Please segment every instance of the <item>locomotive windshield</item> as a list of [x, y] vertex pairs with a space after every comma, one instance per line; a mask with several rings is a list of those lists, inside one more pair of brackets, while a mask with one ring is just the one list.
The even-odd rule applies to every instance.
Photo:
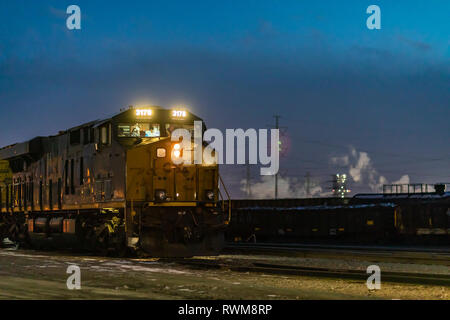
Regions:
[[194, 125], [192, 124], [185, 124], [173, 123], [169, 123], [171, 124], [166, 124], [165, 127], [167, 134], [170, 137], [173, 131], [177, 129], [185, 129], [189, 131], [192, 137], [194, 137]]
[[160, 137], [160, 124], [140, 123], [136, 123], [132, 124], [118, 124], [118, 137], [132, 137], [147, 138]]

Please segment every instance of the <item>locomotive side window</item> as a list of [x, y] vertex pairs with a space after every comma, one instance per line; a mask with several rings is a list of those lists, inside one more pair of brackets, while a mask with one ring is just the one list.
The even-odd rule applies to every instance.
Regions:
[[118, 124], [118, 137], [136, 137], [145, 138], [160, 137], [160, 124], [140, 123], [136, 123], [132, 124]]

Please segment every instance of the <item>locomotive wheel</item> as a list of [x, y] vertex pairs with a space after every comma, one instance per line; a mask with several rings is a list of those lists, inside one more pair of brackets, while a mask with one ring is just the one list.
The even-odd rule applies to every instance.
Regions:
[[11, 225], [8, 231], [8, 236], [9, 240], [17, 244], [18, 244], [19, 240], [19, 236], [20, 230], [18, 225], [16, 224], [12, 224], [14, 225]]
[[95, 247], [95, 252], [100, 255], [103, 256], [107, 256], [109, 248], [109, 233], [107, 229], [104, 230], [104, 231], [97, 236]]
[[19, 246], [25, 249], [29, 249], [33, 248], [33, 246], [30, 238], [29, 237], [28, 233], [22, 233], [20, 238], [21, 238], [19, 242]]
[[4, 242], [4, 238], [5, 240], [7, 236], [5, 231], [4, 230], [4, 225], [0, 224], [0, 248], [4, 247], [3, 240]]
[[115, 249], [115, 254], [116, 256], [121, 258], [129, 256], [128, 255], [128, 249], [126, 245], [122, 244], [116, 244]]
[[115, 247], [115, 256], [120, 257], [126, 257], [129, 253], [129, 252], [128, 248], [125, 242], [125, 237], [123, 236], [121, 236], [117, 239], [116, 239], [114, 247]]

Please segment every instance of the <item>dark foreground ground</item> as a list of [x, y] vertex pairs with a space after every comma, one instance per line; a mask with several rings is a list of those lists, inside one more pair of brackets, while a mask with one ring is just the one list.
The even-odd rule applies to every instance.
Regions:
[[[319, 278], [299, 276], [270, 275], [254, 273], [244, 273], [221, 269], [199, 270], [172, 262], [147, 259], [121, 259], [75, 255], [68, 253], [44, 252], [17, 250], [11, 249], [0, 249], [0, 299], [446, 299], [450, 299], [450, 287], [409, 284], [399, 284], [383, 282], [380, 290], [368, 290], [365, 281], [358, 280]], [[314, 266], [341, 265], [364, 269], [371, 262], [332, 259], [287, 258], [288, 262]], [[410, 270], [415, 269], [419, 272], [430, 272], [444, 274], [450, 274], [449, 266], [432, 266], [390, 264], [380, 265], [381, 269], [400, 270]], [[77, 264], [81, 270], [81, 290], [68, 290], [66, 283], [67, 279], [70, 275], [66, 273], [68, 265]], [[267, 256], [243, 257], [225, 255], [218, 258], [230, 262], [234, 259], [263, 259], [267, 261], [279, 262], [284, 258]], [[217, 258], [204, 258], [209, 260]]]

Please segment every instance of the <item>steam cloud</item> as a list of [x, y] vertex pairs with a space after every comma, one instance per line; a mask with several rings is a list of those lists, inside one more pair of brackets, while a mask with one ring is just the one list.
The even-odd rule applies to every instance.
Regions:
[[[330, 196], [331, 192], [324, 192], [321, 186], [314, 183], [311, 183], [308, 194], [305, 184], [300, 180], [296, 178], [284, 177], [278, 176], [278, 198], [295, 198], [318, 197]], [[260, 182], [252, 183], [251, 190], [252, 198], [257, 199], [264, 199], [266, 198], [270, 199], [274, 198], [274, 176], [262, 176]], [[246, 181], [244, 178], [241, 182], [241, 191], [246, 192]]]
[[[379, 174], [374, 167], [370, 158], [367, 152], [360, 152], [351, 146], [350, 154], [331, 158], [331, 163], [337, 165], [344, 166], [348, 166], [348, 172], [353, 181], [358, 185], [368, 185], [373, 192], [380, 192], [383, 185], [389, 183], [387, 178]], [[404, 175], [398, 180], [391, 183], [396, 184], [406, 184], [410, 183], [410, 179], [408, 175]]]
[[[390, 183], [386, 177], [378, 173], [373, 164], [367, 152], [363, 152], [357, 151], [354, 147], [350, 147], [349, 154], [329, 158], [330, 162], [335, 165], [348, 168], [340, 173], [347, 173], [352, 180], [353, 188], [358, 187], [368, 186], [372, 192], [381, 192], [384, 184]], [[278, 198], [296, 198], [319, 197], [324, 197], [331, 196], [333, 192], [326, 191], [317, 183], [311, 182], [309, 189], [309, 194], [304, 181], [296, 178], [288, 177], [283, 177], [279, 175], [278, 180]], [[259, 181], [251, 184], [251, 198], [258, 199], [270, 199], [274, 198], [274, 176], [262, 176]], [[410, 184], [410, 179], [409, 175], [403, 175], [398, 180], [390, 182], [393, 184]], [[242, 179], [240, 182], [242, 192], [246, 193], [246, 180]], [[336, 172], [329, 172], [331, 174]]]

